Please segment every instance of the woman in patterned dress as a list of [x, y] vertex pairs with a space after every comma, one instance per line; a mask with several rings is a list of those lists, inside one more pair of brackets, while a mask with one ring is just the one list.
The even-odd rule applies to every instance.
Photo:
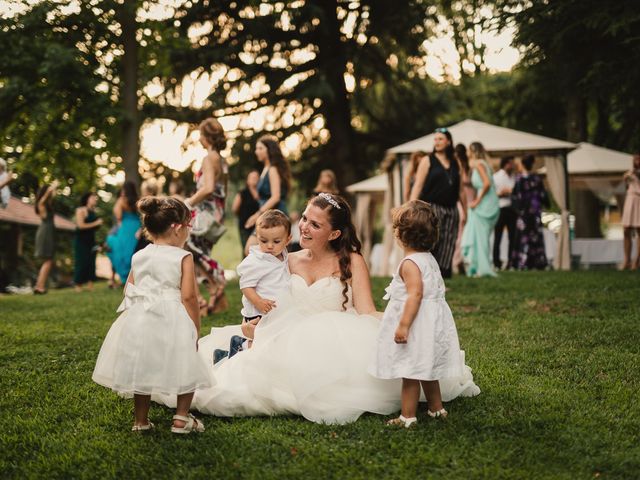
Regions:
[[201, 168], [195, 175], [196, 185], [196, 192], [184, 201], [192, 212], [194, 227], [186, 246], [192, 253], [198, 269], [207, 279], [207, 284], [210, 296], [208, 302], [200, 298], [200, 306], [207, 309], [208, 314], [221, 311], [227, 308], [227, 302], [224, 293], [225, 280], [223, 267], [211, 257], [212, 248], [225, 231], [224, 223], [225, 206], [228, 178], [228, 165], [220, 153], [226, 146], [226, 139], [224, 131], [220, 123], [215, 118], [209, 118], [200, 123], [200, 142], [207, 151], [207, 155], [203, 160]]
[[516, 210], [518, 217], [516, 224], [515, 244], [512, 256], [512, 264], [517, 270], [545, 269], [547, 265], [541, 218], [542, 206], [549, 207], [549, 199], [540, 176], [530, 173], [534, 163], [534, 158], [531, 154], [524, 157], [522, 161], [523, 173], [517, 178], [512, 195], [512, 205]]

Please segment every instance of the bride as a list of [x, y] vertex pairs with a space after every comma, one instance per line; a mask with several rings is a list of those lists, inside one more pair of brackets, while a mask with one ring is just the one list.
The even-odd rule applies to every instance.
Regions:
[[[314, 422], [343, 424], [354, 421], [364, 412], [390, 414], [398, 410], [400, 405], [400, 380], [379, 380], [367, 374], [367, 367], [373, 356], [379, 323], [372, 296], [369, 276], [352, 221], [349, 205], [340, 196], [324, 194], [310, 200], [300, 220], [301, 246], [304, 250], [288, 255], [291, 274], [290, 288], [277, 302], [277, 308], [264, 317], [255, 328], [253, 347], [213, 366], [213, 349], [228, 347], [230, 335], [241, 334], [239, 326], [215, 328], [199, 341], [199, 354], [210, 366], [213, 387], [196, 392], [192, 407], [200, 412], [219, 416], [300, 415]], [[466, 365], [457, 378], [441, 380], [442, 399], [447, 401], [459, 396], [476, 396], [480, 390], [473, 382], [471, 371]], [[171, 398], [155, 398], [171, 407]]]

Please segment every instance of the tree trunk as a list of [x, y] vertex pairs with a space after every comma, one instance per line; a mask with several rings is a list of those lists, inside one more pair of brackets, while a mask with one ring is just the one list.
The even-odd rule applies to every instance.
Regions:
[[[571, 209], [575, 216], [575, 236], [578, 238], [602, 238], [602, 233], [600, 227], [600, 202], [596, 195], [589, 190], [581, 190], [570, 192]], [[586, 100], [577, 92], [571, 92], [567, 98], [567, 137], [569, 141], [576, 143], [587, 141], [587, 131]]]
[[122, 70], [121, 74], [122, 86], [122, 106], [123, 110], [122, 121], [122, 149], [123, 165], [126, 179], [134, 182], [139, 186], [140, 176], [138, 168], [139, 154], [139, 128], [138, 95], [138, 85], [137, 70], [138, 66], [136, 33], [137, 27], [136, 19], [137, 1], [125, 1], [121, 8], [121, 15], [122, 41], [124, 52], [122, 59]]
[[326, 37], [319, 54], [322, 63], [320, 74], [325, 75], [331, 94], [323, 99], [323, 105], [322, 112], [325, 118], [326, 126], [330, 133], [330, 139], [327, 148], [326, 165], [336, 173], [338, 180], [342, 187], [354, 182], [363, 174], [366, 173], [355, 153], [355, 142], [351, 120], [350, 102], [344, 78], [344, 74], [346, 66], [346, 57], [341, 39], [340, 23], [337, 17], [337, 1], [331, 1], [323, 0], [318, 3], [318, 7], [323, 9], [326, 21], [324, 30]]

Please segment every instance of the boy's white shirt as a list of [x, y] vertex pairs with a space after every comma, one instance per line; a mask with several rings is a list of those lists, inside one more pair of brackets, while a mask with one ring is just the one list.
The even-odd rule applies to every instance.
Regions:
[[[513, 190], [515, 183], [515, 175], [509, 175], [504, 169], [500, 169], [495, 173], [493, 175], [494, 184], [495, 184], [496, 193], [498, 193], [502, 190], [507, 188]], [[510, 195], [505, 197], [499, 197], [499, 207], [502, 208], [511, 206], [512, 201]]]
[[[258, 246], [254, 246], [250, 248], [249, 255], [238, 265], [237, 270], [240, 289], [247, 288], [255, 288], [258, 295], [263, 298], [276, 301], [280, 292], [288, 287], [290, 278], [290, 273], [287, 258], [288, 254], [286, 249], [282, 251], [283, 258], [281, 260], [271, 254], [262, 252]], [[240, 313], [245, 317], [254, 317], [262, 314], [243, 294], [242, 299], [243, 307]]]

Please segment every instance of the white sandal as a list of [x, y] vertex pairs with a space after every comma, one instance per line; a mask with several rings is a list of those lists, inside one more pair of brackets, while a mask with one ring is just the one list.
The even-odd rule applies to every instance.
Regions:
[[435, 412], [430, 411], [432, 410], [427, 410], [427, 415], [432, 418], [445, 418], [448, 416], [448, 412], [443, 408]]
[[417, 423], [417, 418], [415, 417], [407, 418], [402, 415], [400, 415], [400, 416], [394, 419], [389, 420], [386, 424], [390, 426], [404, 426], [405, 428], [409, 428], [413, 425]]
[[153, 423], [147, 420], [149, 422], [145, 425], [133, 425], [131, 431], [134, 432], [146, 432], [151, 430], [155, 427]]
[[173, 416], [173, 420], [183, 421], [186, 424], [182, 427], [178, 427], [172, 426], [171, 431], [172, 433], [183, 434], [188, 434], [193, 432], [200, 433], [204, 432], [205, 430], [204, 424], [199, 420], [196, 419], [192, 414], [188, 414], [188, 416], [176, 415]]

